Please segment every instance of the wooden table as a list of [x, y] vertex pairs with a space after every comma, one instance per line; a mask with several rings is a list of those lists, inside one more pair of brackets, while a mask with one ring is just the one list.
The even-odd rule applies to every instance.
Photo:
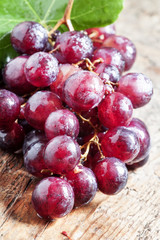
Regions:
[[159, 240], [160, 238], [160, 16], [159, 12], [160, 8], [160, 0], [148, 0], [142, 1], [130, 0], [125, 2], [125, 7], [119, 18], [117, 25], [117, 33], [129, 37], [136, 45], [138, 52], [137, 60], [132, 71], [142, 72], [149, 76], [152, 80], [154, 85], [154, 95], [150, 103], [141, 109], [135, 110], [135, 115], [144, 121], [147, 125], [151, 135], [152, 143], [152, 147], [149, 162], [146, 166], [136, 171], [129, 174], [129, 178], [127, 186], [120, 194], [113, 196], [107, 196], [98, 192], [94, 200], [88, 205], [79, 209], [74, 210], [71, 214], [61, 219], [49, 223], [37, 217], [37, 216], [31, 205], [31, 196], [36, 180], [30, 177], [23, 167], [23, 162], [21, 158], [0, 151], [0, 169], [1, 173], [0, 178], [0, 215], [1, 213], [0, 224], [1, 228], [0, 235], [0, 239], [7, 240], [59, 240], [68, 239], [61, 234], [62, 231], [66, 231], [72, 240]]

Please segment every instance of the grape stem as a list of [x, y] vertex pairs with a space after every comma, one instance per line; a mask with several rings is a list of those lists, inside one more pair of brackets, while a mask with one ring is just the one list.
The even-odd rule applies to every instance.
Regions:
[[70, 17], [71, 17], [71, 12], [74, 0], [69, 0], [68, 3], [67, 7], [66, 7], [64, 15], [57, 23], [54, 27], [49, 33], [48, 36], [49, 34], [49, 38], [51, 38], [51, 35], [63, 24], [64, 24], [68, 27], [69, 31], [74, 31], [73, 25], [72, 25]]
[[95, 132], [94, 136], [89, 140], [90, 141], [81, 146], [81, 149], [86, 149], [84, 153], [85, 154], [81, 154], [81, 160], [86, 161], [87, 159], [88, 154], [90, 149], [90, 146], [93, 142], [93, 144], [97, 145], [97, 147], [99, 151], [101, 158], [105, 158], [101, 150], [98, 135], [97, 137], [97, 132]]

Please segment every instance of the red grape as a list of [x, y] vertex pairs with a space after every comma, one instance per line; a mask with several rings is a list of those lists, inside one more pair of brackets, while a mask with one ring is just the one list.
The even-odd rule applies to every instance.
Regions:
[[3, 89], [1, 89], [0, 92], [0, 129], [6, 129], [12, 127], [13, 122], [17, 119], [20, 112], [20, 102], [18, 97], [13, 93], [7, 90]]
[[101, 80], [95, 73], [87, 71], [80, 71], [75, 73], [68, 78], [65, 83], [64, 89], [65, 101], [68, 105], [68, 106], [72, 108], [76, 111], [79, 112], [83, 111], [87, 111], [97, 106], [98, 106], [104, 95], [104, 88], [103, 83]]
[[102, 142], [101, 140], [101, 145], [103, 153], [106, 157], [115, 157], [126, 163], [127, 162], [131, 162], [138, 154], [140, 150], [140, 144], [137, 135], [132, 131], [125, 127], [115, 127], [117, 128], [110, 129], [103, 137]]
[[28, 58], [28, 56], [19, 56], [9, 62], [5, 67], [4, 74], [4, 80], [7, 85], [8, 89], [19, 95], [23, 95], [31, 92], [36, 89], [35, 88], [35, 87], [28, 82], [24, 73], [24, 67], [26, 62]]
[[66, 79], [74, 73], [81, 70], [80, 69], [80, 68], [74, 66], [70, 64], [61, 64], [59, 67], [59, 72], [57, 76], [56, 81], [53, 82], [50, 86], [50, 90], [58, 95], [61, 99], [62, 100], [64, 100], [63, 91], [64, 86]]
[[13, 123], [11, 127], [7, 130], [0, 130], [0, 148], [1, 148], [10, 152], [18, 150], [22, 147], [23, 142], [24, 138], [24, 132], [22, 126], [21, 126], [17, 123]]
[[44, 49], [46, 44], [48, 40], [48, 35], [47, 31], [43, 26], [36, 22], [28, 21], [24, 21], [26, 22], [22, 22], [15, 26], [11, 34], [11, 41], [12, 45], [15, 49], [17, 51], [21, 53], [32, 54], [36, 52], [41, 51]]
[[111, 35], [113, 36], [110, 36], [104, 41], [103, 46], [106, 47], [112, 47], [117, 49], [118, 50], [119, 50], [123, 57], [125, 62], [125, 69], [123, 70], [128, 71], [130, 69], [135, 61], [136, 55], [136, 48], [132, 41], [127, 38], [123, 36]]
[[62, 217], [68, 214], [73, 209], [74, 203], [74, 194], [73, 190], [71, 186], [68, 182], [63, 179], [58, 178], [54, 177], [49, 177], [40, 181], [38, 185], [35, 188], [32, 195], [32, 202], [35, 209], [38, 214], [42, 217], [49, 220]]
[[70, 137], [66, 135], [60, 135], [62, 136], [58, 136], [50, 140], [46, 147], [44, 154], [45, 163], [48, 168], [49, 169], [55, 174], [65, 174], [74, 169], [77, 164], [78, 164], [80, 160], [81, 154], [80, 148], [77, 142]]
[[42, 52], [38, 52], [29, 57], [25, 65], [24, 70], [27, 81], [33, 85], [37, 87], [46, 87], [50, 85], [55, 81], [59, 70], [58, 69], [58, 63], [57, 59], [50, 54], [48, 53]]
[[[75, 63], [82, 59], [91, 57], [93, 50], [93, 45], [91, 39], [81, 31], [82, 32], [73, 31], [69, 31], [71, 32], [65, 32], [58, 36], [55, 43], [55, 48], [59, 47], [58, 48], [57, 52], [54, 53], [54, 56], [57, 57], [58, 61], [61, 63]], [[58, 54], [55, 53], [59, 52], [58, 53]]]
[[125, 62], [124, 61], [123, 57], [119, 51], [117, 49], [108, 47], [101, 47], [103, 48], [99, 48], [95, 50], [93, 54], [92, 61], [93, 61], [97, 60], [101, 58], [106, 64], [115, 66], [119, 70], [120, 74], [124, 71]]
[[75, 207], [78, 207], [89, 203], [90, 202], [91, 202], [95, 195], [97, 190], [97, 184], [96, 179], [92, 170], [83, 166], [78, 166], [76, 169], [71, 171], [67, 174], [66, 175], [66, 179], [70, 184], [73, 188], [73, 189], [75, 196]]
[[122, 94], [117, 92], [114, 92], [114, 93], [107, 95], [98, 106], [98, 113], [99, 119], [104, 126], [108, 128], [113, 128], [117, 126], [125, 126], [129, 124], [132, 118], [133, 108], [131, 101], [126, 97]]
[[57, 95], [49, 91], [39, 91], [30, 97], [25, 106], [25, 110], [24, 114], [26, 119], [30, 125], [37, 129], [43, 130], [45, 122], [50, 113], [58, 109], [62, 109], [62, 105], [61, 101]]
[[118, 90], [116, 90], [122, 93], [130, 99], [132, 103], [134, 108], [138, 108], [143, 106], [148, 103], [151, 99], [153, 92], [153, 88], [151, 80], [143, 74], [139, 73], [130, 73], [121, 77], [119, 81]]
[[128, 176], [128, 172], [126, 167], [125, 164], [118, 159], [113, 157], [109, 158], [108, 157], [103, 160], [97, 163], [96, 167], [94, 168], [94, 172], [97, 179], [98, 185], [99, 190], [105, 194], [106, 194], [110, 195], [119, 193], [125, 186], [127, 182]]
[[75, 138], [78, 136], [79, 132], [79, 122], [75, 115], [70, 111], [66, 109], [61, 109], [63, 110], [57, 110], [51, 113], [48, 117], [45, 123], [45, 133], [47, 137], [49, 140], [59, 135], [65, 135], [65, 134], [73, 138]]

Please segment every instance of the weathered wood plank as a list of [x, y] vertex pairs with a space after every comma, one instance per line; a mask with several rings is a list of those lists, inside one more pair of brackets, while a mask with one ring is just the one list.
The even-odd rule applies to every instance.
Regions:
[[160, 29], [159, 25], [160, 19], [159, 13], [160, 5], [160, 0], [149, 1], [151, 0], [141, 1], [130, 0], [125, 2], [125, 8], [121, 15], [117, 24], [117, 28], [118, 34], [127, 36], [133, 40], [137, 47], [138, 53], [136, 64], [134, 66], [133, 71], [143, 72], [152, 78], [154, 85], [154, 95], [152, 101], [146, 106], [141, 109], [135, 111], [135, 115], [146, 122], [150, 132], [152, 141], [152, 146], [149, 163], [141, 169], [130, 173], [127, 187], [119, 194], [115, 196], [106, 196], [98, 192], [94, 200], [88, 205], [79, 209], [74, 210], [71, 214], [61, 219], [49, 223], [37, 217], [37, 216], [31, 205], [31, 194], [37, 180], [29, 175], [23, 168], [23, 162], [21, 156], [15, 156], [0, 151], [0, 239], [5, 240], [34, 240], [32, 239], [40, 240], [51, 239], [56, 240], [67, 239], [60, 233], [65, 230], [73, 240], [136, 240], [160, 240], [160, 83], [160, 66], [159, 62], [160, 50]]

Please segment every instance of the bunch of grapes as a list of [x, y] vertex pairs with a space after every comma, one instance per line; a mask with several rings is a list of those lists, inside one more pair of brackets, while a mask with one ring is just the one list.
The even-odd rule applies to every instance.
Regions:
[[83, 31], [70, 31], [62, 33], [56, 31], [48, 37], [48, 31], [38, 23], [29, 21], [18, 24], [11, 33], [11, 43], [15, 50], [21, 55], [10, 61], [3, 70], [4, 88], [0, 90], [0, 148], [14, 152], [22, 148], [25, 168], [31, 174], [42, 179], [33, 192], [32, 199], [33, 205], [39, 216], [50, 220], [56, 218], [62, 217], [69, 213], [72, 209], [89, 203], [94, 197], [98, 189], [105, 194], [118, 194], [126, 186], [128, 175], [128, 169], [134, 169], [145, 164], [149, 156], [150, 142], [150, 136], [144, 123], [139, 119], [132, 117], [134, 108], [142, 107], [150, 101], [153, 91], [151, 80], [142, 73], [123, 73], [132, 67], [136, 57], [136, 49], [134, 45], [128, 38], [116, 35], [114, 24], [103, 28], [94, 28]]

